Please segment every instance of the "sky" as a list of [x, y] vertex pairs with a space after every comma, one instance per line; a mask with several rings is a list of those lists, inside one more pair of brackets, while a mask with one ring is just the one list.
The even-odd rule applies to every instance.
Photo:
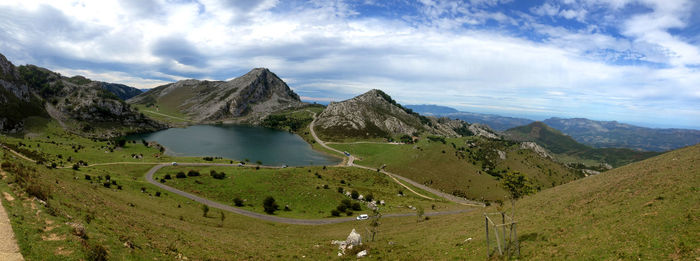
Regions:
[[115, 1], [5, 0], [0, 2], [0, 52], [16, 65], [33, 64], [69, 75], [83, 75], [94, 80], [121, 83], [140, 88], [149, 88], [184, 79], [230, 80], [257, 67], [270, 68], [306, 101], [317, 102], [341, 101], [373, 89], [381, 89], [403, 104], [439, 104], [465, 111], [524, 117], [538, 120], [550, 117], [582, 117], [599, 120], [614, 120], [652, 127], [679, 127], [700, 129], [700, 2], [696, 0], [482, 0], [462, 1], [418, 0], [301, 1], [265, 0], [124, 0]]

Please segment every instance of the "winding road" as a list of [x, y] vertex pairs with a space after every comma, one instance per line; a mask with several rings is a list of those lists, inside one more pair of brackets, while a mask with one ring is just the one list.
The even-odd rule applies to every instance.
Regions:
[[[304, 219], [288, 218], [258, 213], [234, 207], [188, 193], [155, 181], [152, 176], [159, 170], [164, 167], [171, 166], [171, 163], [156, 165], [148, 171], [145, 177], [148, 182], [172, 193], [188, 198], [192, 200], [211, 207], [246, 216], [266, 221], [289, 224], [302, 225], [318, 225], [331, 224], [355, 221], [356, 217], [316, 219]], [[432, 216], [452, 214], [463, 213], [471, 211], [474, 209], [462, 209], [460, 210], [433, 212], [427, 212], [424, 216]], [[238, 165], [232, 164], [200, 163], [178, 163], [179, 166], [220, 166], [233, 167]], [[390, 213], [381, 215], [384, 217], [398, 217], [415, 216], [415, 213]], [[271, 167], [259, 166], [267, 168], [280, 168], [278, 167]], [[256, 167], [255, 165], [247, 167]]]
[[[387, 175], [393, 179], [399, 184], [415, 194], [424, 198], [434, 200], [433, 198], [420, 194], [396, 179], [399, 179], [416, 187], [453, 202], [462, 205], [484, 207], [483, 203], [472, 201], [445, 193], [416, 182], [412, 180], [399, 175], [382, 170], [378, 171]], [[316, 121], [316, 113], [313, 113], [313, 120], [309, 126], [311, 135], [312, 135], [315, 141], [323, 147], [334, 152], [344, 155], [346, 154], [329, 146], [316, 135], [314, 128]], [[354, 164], [354, 158], [353, 154], [348, 156], [347, 166], [356, 167], [375, 171], [378, 169], [365, 166]]]

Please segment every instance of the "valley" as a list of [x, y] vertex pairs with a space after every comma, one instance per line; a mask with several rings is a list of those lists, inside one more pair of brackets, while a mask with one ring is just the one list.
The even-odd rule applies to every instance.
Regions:
[[[39, 93], [33, 84], [17, 78], [12, 87], [22, 86], [45, 107], [36, 113], [13, 118], [14, 129], [0, 134], [0, 193], [21, 253], [26, 260], [40, 260], [47, 255], [62, 260], [96, 260], [95, 256], [107, 256], [112, 260], [191, 259], [195, 260], [266, 259], [348, 259], [361, 250], [368, 250], [370, 259], [484, 259], [488, 250], [484, 239], [483, 213], [502, 212], [515, 215], [503, 180], [517, 174], [535, 193], [517, 201], [518, 232], [522, 259], [568, 259], [582, 256], [598, 259], [683, 259], [698, 255], [698, 205], [697, 162], [700, 156], [699, 144], [666, 153], [588, 147], [538, 121], [501, 132], [462, 120], [421, 115], [395, 101], [389, 94], [376, 89], [328, 106], [302, 103], [285, 82], [267, 69], [255, 69], [241, 77], [221, 82], [186, 80], [162, 86], [130, 98], [127, 102], [109, 95], [94, 96], [93, 106], [107, 106], [113, 110], [86, 109], [88, 113], [72, 114], [70, 93]], [[66, 77], [36, 68], [49, 87], [63, 84], [84, 95], [99, 93], [97, 84], [86, 78]], [[332, 240], [344, 239], [353, 228], [362, 236], [364, 245], [342, 256]], [[624, 236], [632, 244], [623, 245], [618, 239]], [[122, 95], [137, 94], [127, 88]], [[62, 99], [52, 106], [51, 99]]]

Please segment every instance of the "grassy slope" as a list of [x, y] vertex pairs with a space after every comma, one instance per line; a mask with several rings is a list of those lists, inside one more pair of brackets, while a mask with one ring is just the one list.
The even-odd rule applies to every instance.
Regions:
[[450, 145], [454, 142], [458, 148], [471, 141], [487, 143], [507, 153], [505, 160], [496, 159], [496, 169], [515, 171], [520, 171], [530, 178], [542, 189], [568, 182], [578, 177], [574, 172], [558, 164], [540, 157], [529, 150], [522, 150], [513, 145], [507, 146], [500, 142], [472, 138], [461, 138], [447, 139], [447, 143], [433, 142], [424, 139], [415, 144], [394, 145], [386, 144], [369, 144], [365, 143], [351, 144], [330, 144], [341, 151], [347, 151], [359, 158], [355, 161], [359, 164], [371, 167], [378, 167], [386, 163], [386, 170], [406, 177], [444, 191], [450, 193], [456, 190], [464, 191], [469, 198], [491, 200], [502, 199], [505, 194], [501, 188], [496, 177], [486, 174], [482, 169], [481, 162], [462, 159], [456, 156], [457, 150]]
[[[200, 168], [180, 167], [166, 169], [158, 173], [155, 177], [162, 177], [167, 173], [174, 177], [178, 170], [186, 172], [191, 169], [197, 169], [203, 176], [180, 179], [166, 180], [166, 184], [189, 192], [233, 206], [233, 198], [238, 197], [246, 201], [244, 209], [257, 212], [264, 213], [261, 203], [266, 196], [273, 196], [282, 210], [286, 204], [290, 206], [291, 211], [278, 211], [276, 215], [285, 217], [302, 218], [322, 218], [331, 216], [330, 211], [336, 207], [341, 200], [349, 198], [338, 192], [337, 188], [341, 187], [346, 191], [356, 190], [363, 195], [373, 194], [375, 200], [384, 200], [388, 204], [382, 208], [390, 213], [411, 211], [406, 206], [422, 206], [426, 209], [431, 209], [431, 205], [435, 204], [437, 209], [443, 210], [456, 207], [456, 205], [443, 202], [439, 202], [423, 199], [408, 192], [385, 175], [378, 173], [357, 168], [335, 167], [324, 169], [320, 167], [289, 168], [283, 169], [263, 169], [257, 170], [249, 168], [229, 167], [205, 167]], [[217, 180], [209, 176], [211, 169], [228, 174], [224, 180]], [[366, 208], [365, 202], [360, 202], [364, 214], [372, 211]], [[398, 190], [403, 190], [406, 196], [402, 197], [397, 196]], [[329, 189], [324, 189], [323, 185], [328, 185]], [[322, 178], [316, 177], [317, 172]]]
[[[84, 249], [80, 239], [72, 234], [67, 222], [80, 222], [86, 225], [88, 233], [87, 245], [102, 244], [107, 248], [113, 260], [175, 259], [180, 254], [193, 259], [294, 259], [299, 258], [326, 259], [336, 257], [336, 250], [328, 242], [334, 239], [343, 239], [353, 227], [362, 233], [368, 222], [356, 222], [314, 227], [273, 224], [231, 214], [227, 214], [222, 228], [217, 210], [212, 210], [208, 218], [202, 217], [200, 205], [162, 191], [162, 197], [153, 196], [157, 188], [145, 182], [141, 176], [150, 166], [106, 166], [78, 171], [36, 168], [42, 185], [52, 190], [51, 206], [59, 211], [56, 216], [48, 215], [48, 208], [28, 199], [9, 176], [0, 183], [0, 190], [16, 197], [13, 201], [3, 200], [26, 260], [43, 260], [50, 255], [57, 259], [76, 260], [83, 258]], [[691, 259], [700, 255], [699, 224], [700, 181], [697, 164], [700, 160], [700, 146], [694, 146], [546, 190], [518, 202], [519, 231], [524, 259], [584, 259], [588, 260], [615, 259]], [[471, 213], [434, 217], [427, 221], [417, 223], [415, 218], [384, 218], [376, 242], [368, 242], [371, 258], [414, 260], [437, 259], [466, 259], [483, 260], [486, 252], [484, 239], [482, 209]], [[108, 189], [95, 182], [91, 183], [83, 178], [86, 173], [94, 176], [110, 174], [124, 190]], [[127, 240], [139, 247], [133, 250], [123, 246]], [[90, 223], [85, 222], [87, 214], [95, 217]], [[489, 207], [484, 212], [494, 212], [496, 207]], [[11, 156], [2, 161], [17, 162]], [[50, 240], [53, 233], [60, 240]], [[470, 243], [463, 242], [470, 237], [474, 238]], [[142, 187], [146, 189], [146, 193], [139, 192]]]
[[[615, 167], [617, 167], [654, 156], [660, 154], [655, 152], [642, 152], [629, 149], [609, 148], [593, 148], [577, 142], [572, 138], [552, 128], [541, 122], [535, 122], [528, 125], [516, 127], [508, 130], [505, 132], [520, 140], [534, 141], [545, 148], [558, 155], [561, 160], [567, 162], [579, 162], [590, 165], [596, 165], [602, 162], [607, 163]], [[593, 162], [597, 164], [590, 164]]]

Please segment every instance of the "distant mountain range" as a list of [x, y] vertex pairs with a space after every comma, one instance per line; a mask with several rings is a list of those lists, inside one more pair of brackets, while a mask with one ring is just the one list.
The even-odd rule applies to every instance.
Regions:
[[638, 151], [625, 148], [594, 148], [580, 143], [568, 136], [542, 122], [534, 122], [527, 125], [516, 127], [508, 130], [504, 132], [507, 138], [519, 141], [532, 141], [545, 148], [555, 154], [582, 160], [589, 160], [601, 163], [605, 163], [609, 164], [613, 167], [617, 167], [658, 155], [660, 153]]
[[[598, 121], [581, 118], [566, 119], [554, 117], [543, 121], [547, 125], [564, 133], [580, 143], [599, 148], [627, 148], [639, 150], [658, 151], [667, 151], [700, 143], [700, 130], [684, 129], [662, 129], [641, 127], [612, 121]], [[406, 107], [422, 114], [448, 117], [462, 120], [472, 123], [479, 123], [487, 125], [495, 130], [504, 131], [515, 127], [527, 125], [535, 121], [528, 119], [499, 116], [499, 115], [462, 112], [450, 107], [433, 105], [406, 105]]]
[[533, 122], [533, 120], [521, 118], [507, 117], [491, 114], [486, 114], [467, 112], [459, 111], [450, 107], [434, 105], [406, 105], [406, 107], [421, 114], [442, 117], [448, 117], [463, 120], [472, 123], [476, 123], [488, 125], [491, 128], [498, 131], [503, 131], [515, 127], [529, 124]]

